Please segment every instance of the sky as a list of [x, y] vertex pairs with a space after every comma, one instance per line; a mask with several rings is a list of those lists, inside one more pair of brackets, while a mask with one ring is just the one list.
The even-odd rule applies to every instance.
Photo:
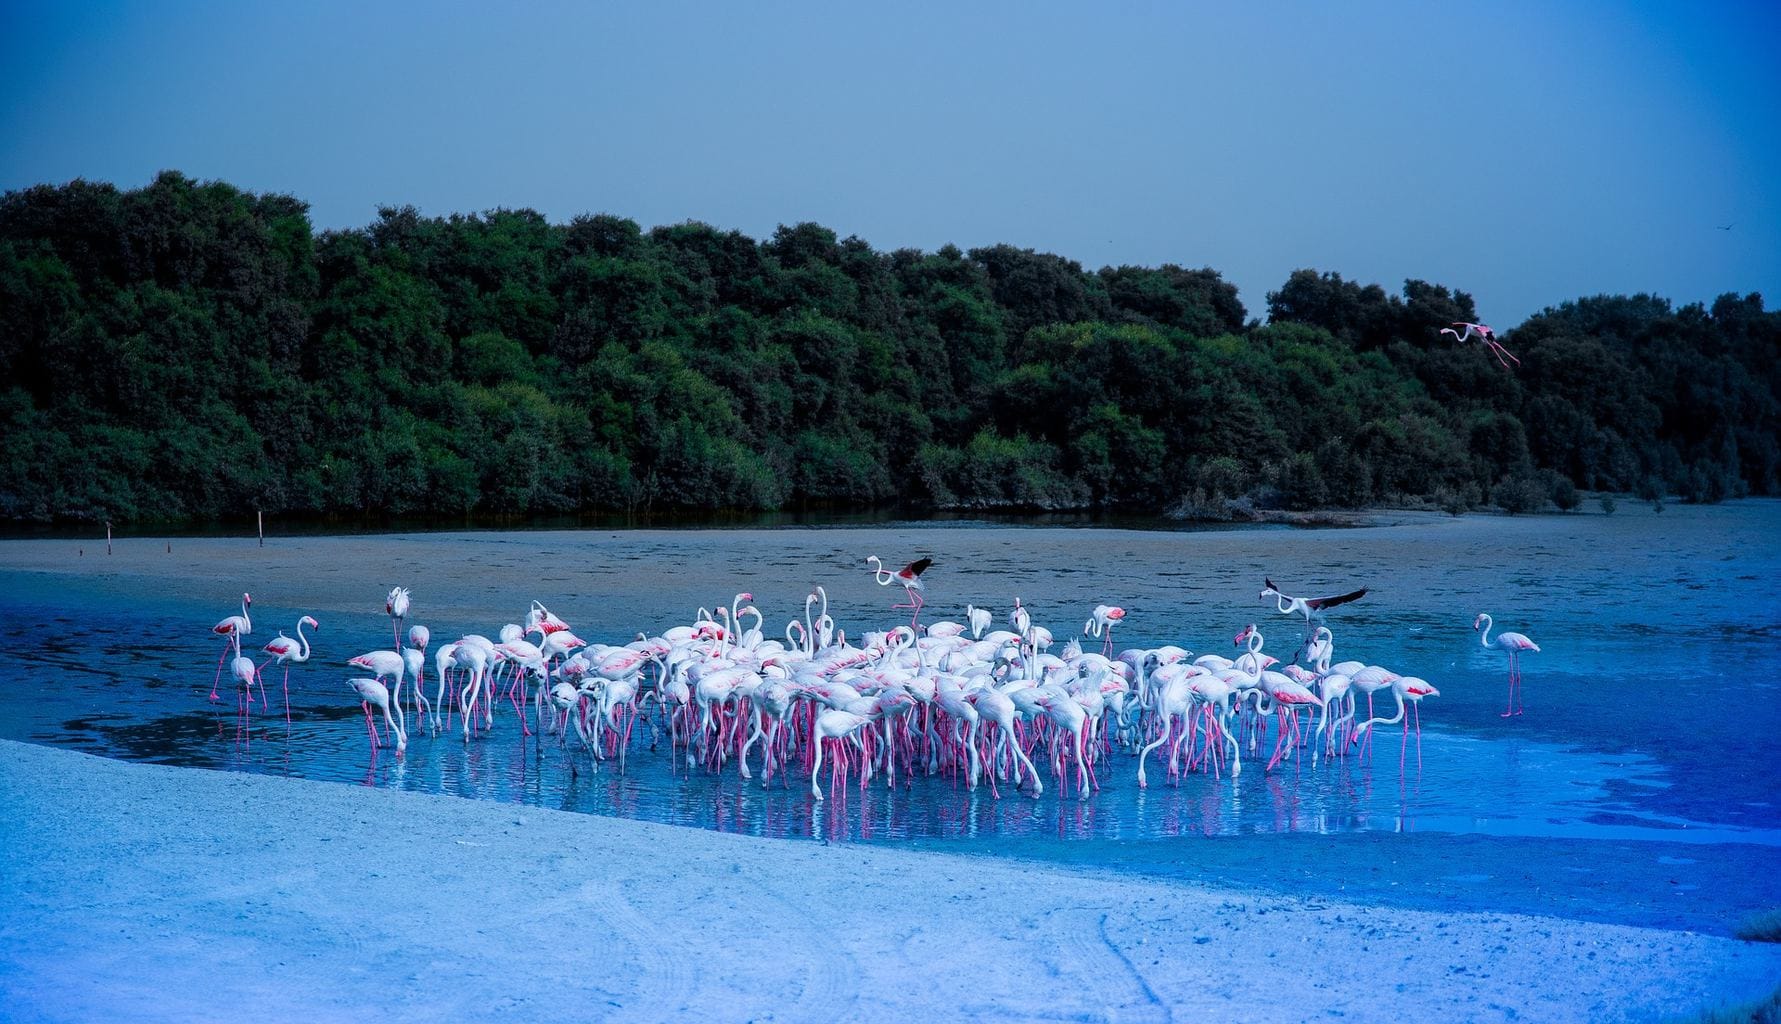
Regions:
[[1397, 291], [1412, 277], [1471, 292], [1482, 319], [1505, 328], [1548, 306], [1592, 294], [1653, 292], [1680, 304], [1756, 290], [1781, 303], [1781, 5], [1770, 2], [1322, 3], [437, 3], [0, 3], [0, 190], [84, 178], [140, 188], [163, 169], [305, 199], [318, 230], [365, 226], [384, 205], [413, 205], [430, 216], [529, 206], [560, 222], [582, 213], [618, 213], [647, 227], [696, 220], [764, 239], [779, 225], [813, 220], [882, 250], [1004, 243], [1061, 254], [1085, 265], [1210, 266], [1236, 285], [1252, 316], [1266, 316], [1266, 293], [1306, 266]]

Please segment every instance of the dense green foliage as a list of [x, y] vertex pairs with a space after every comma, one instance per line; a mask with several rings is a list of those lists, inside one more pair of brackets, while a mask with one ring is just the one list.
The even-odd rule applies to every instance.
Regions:
[[1477, 315], [1467, 294], [1412, 280], [1401, 295], [1304, 270], [1268, 296], [1269, 324], [1249, 322], [1233, 288], [1211, 269], [1117, 267], [1091, 272], [1064, 258], [1010, 247], [882, 252], [811, 223], [781, 228], [765, 243], [694, 222], [652, 229], [604, 214], [554, 226], [530, 210], [435, 218], [388, 208], [366, 229], [314, 234], [304, 202], [166, 174], [136, 192], [88, 182], [10, 192], [0, 199], [0, 518], [205, 520], [265, 511], [299, 514], [516, 514], [821, 507], [1104, 508], [1224, 515], [1233, 503], [1293, 509], [1421, 500], [1456, 512], [1485, 502], [1514, 511], [1578, 504], [1577, 487], [1709, 500], [1781, 486], [1781, 318], [1754, 295], [1676, 309], [1653, 296], [1589, 298], [1538, 314], [1505, 338], [1523, 364], [1509, 373], [1476, 345], [1456, 346], [1436, 329]]

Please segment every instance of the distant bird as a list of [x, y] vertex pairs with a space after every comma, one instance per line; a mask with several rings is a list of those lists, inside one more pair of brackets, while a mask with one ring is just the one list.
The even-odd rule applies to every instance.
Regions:
[[934, 563], [931, 557], [923, 557], [894, 572], [884, 569], [880, 558], [874, 555], [867, 558], [876, 581], [881, 587], [895, 582], [903, 585], [910, 600], [908, 604], [895, 604], [891, 606], [893, 610], [904, 608], [913, 609], [911, 627], [915, 626], [921, 609], [925, 603], [920, 593], [925, 589], [920, 577]]
[[1320, 619], [1326, 609], [1357, 600], [1369, 593], [1367, 587], [1347, 594], [1323, 598], [1307, 599], [1284, 595], [1270, 578], [1264, 577], [1265, 589], [1257, 596], [1261, 599], [1274, 598], [1278, 609], [1282, 614], [1302, 613], [1309, 627], [1315, 619]]
[[[1486, 325], [1463, 322], [1453, 322], [1451, 327], [1441, 329], [1438, 333], [1452, 336], [1458, 342], [1463, 344], [1474, 338], [1481, 340], [1505, 368], [1510, 368], [1509, 363], [1504, 361], [1505, 355], [1519, 367], [1519, 360], [1496, 340], [1495, 332]], [[1463, 335], [1452, 328], [1466, 328]]]
[[1735, 224], [1727, 224], [1725, 225], [1719, 225], [1715, 226], [1720, 230], [1725, 231], [1730, 231]]

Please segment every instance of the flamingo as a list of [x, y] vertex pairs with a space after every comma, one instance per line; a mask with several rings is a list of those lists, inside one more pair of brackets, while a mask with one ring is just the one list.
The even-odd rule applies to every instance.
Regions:
[[1270, 579], [1264, 577], [1265, 589], [1258, 594], [1260, 599], [1274, 598], [1278, 610], [1283, 614], [1303, 614], [1308, 627], [1327, 609], [1357, 600], [1366, 595], [1368, 588], [1337, 596], [1309, 599], [1284, 595]]
[[1523, 714], [1525, 707], [1519, 705], [1519, 694], [1521, 678], [1519, 666], [1519, 655], [1525, 651], [1540, 652], [1540, 648], [1526, 636], [1517, 632], [1502, 632], [1493, 641], [1489, 635], [1493, 626], [1492, 617], [1487, 613], [1480, 613], [1475, 619], [1473, 628], [1477, 632], [1482, 626], [1481, 645], [1486, 648], [1495, 648], [1506, 652], [1509, 659], [1509, 684], [1508, 705], [1500, 717]]
[[876, 582], [883, 587], [893, 582], [901, 584], [906, 590], [910, 604], [893, 604], [892, 609], [913, 608], [911, 627], [915, 627], [924, 600], [920, 593], [925, 589], [920, 577], [934, 562], [930, 557], [923, 557], [894, 572], [884, 569], [880, 558], [874, 555], [867, 557]]
[[1124, 609], [1118, 606], [1098, 605], [1085, 625], [1084, 634], [1096, 637], [1104, 637], [1103, 655], [1111, 658], [1113, 650], [1112, 630], [1114, 625], [1124, 617], [1126, 613]]
[[[818, 783], [823, 756], [825, 741], [841, 742], [854, 735], [872, 720], [866, 715], [840, 710], [826, 710], [816, 717], [811, 740], [815, 748], [814, 762], [811, 771], [811, 788], [814, 799], [820, 802], [826, 798]], [[844, 764], [845, 751], [837, 751], [837, 756]]]
[[[1519, 367], [1519, 360], [1496, 340], [1495, 332], [1487, 325], [1464, 322], [1453, 322], [1451, 327], [1440, 329], [1439, 333], [1452, 336], [1457, 342], [1463, 344], [1475, 338], [1480, 339], [1506, 369], [1510, 368], [1509, 363], [1503, 360], [1505, 355]], [[1452, 328], [1464, 328], [1464, 335]]]
[[238, 616], [230, 616], [222, 620], [212, 627], [213, 633], [225, 637], [225, 645], [219, 661], [210, 699], [215, 702], [220, 699], [217, 692], [223, 661], [228, 655], [231, 640], [236, 654], [240, 657], [241, 649], [240, 637], [251, 633], [252, 625], [248, 610], [252, 602], [250, 594], [244, 593], [242, 599], [242, 613]]
[[992, 613], [987, 609], [976, 608], [972, 605], [967, 605], [967, 618], [972, 631], [973, 639], [982, 639], [983, 631], [991, 626], [993, 619]]
[[404, 714], [401, 704], [401, 691], [405, 674], [407, 670], [407, 661], [402, 655], [393, 651], [381, 650], [371, 652], [349, 659], [348, 664], [372, 671], [380, 682], [386, 675], [395, 679], [393, 691], [396, 704], [395, 713], [401, 718]]
[[372, 748], [374, 754], [379, 745], [370, 709], [373, 703], [379, 707], [390, 730], [397, 738], [397, 756], [403, 756], [406, 744], [405, 731], [392, 716], [390, 708], [391, 698], [390, 691], [378, 679], [354, 678], [347, 682], [361, 698]]
[[306, 624], [319, 631], [319, 622], [306, 614], [298, 620], [296, 628], [297, 638], [293, 640], [282, 633], [264, 646], [263, 651], [274, 656], [267, 664], [275, 663], [284, 667], [283, 686], [287, 719], [289, 724], [288, 684], [289, 662], [305, 663], [310, 657], [310, 644], [302, 629]]
[[386, 599], [386, 613], [391, 616], [397, 650], [400, 651], [401, 647], [399, 624], [405, 618], [410, 606], [410, 593], [407, 588], [398, 586], [392, 589]]
[[[238, 655], [231, 663], [230, 670], [233, 678], [244, 686], [246, 694], [245, 703], [239, 706], [245, 715], [251, 706], [253, 685], [258, 677], [258, 670], [251, 658]], [[262, 681], [261, 686], [262, 700], [264, 704], [265, 696]]]
[[1397, 704], [1396, 714], [1390, 718], [1370, 718], [1357, 727], [1356, 740], [1375, 724], [1391, 724], [1404, 723], [1404, 739], [1400, 757], [1400, 770], [1403, 771], [1405, 752], [1407, 748], [1410, 723], [1405, 716], [1407, 700], [1415, 709], [1419, 772], [1421, 767], [1419, 705], [1423, 697], [1440, 695], [1438, 689], [1419, 677], [1404, 676], [1395, 678], [1391, 684]]
[[[464, 740], [467, 745], [471, 737], [472, 719], [494, 651], [493, 646], [484, 638], [468, 636], [442, 650], [451, 650], [454, 665], [470, 670], [470, 677], [459, 698], [459, 708], [463, 718]], [[444, 671], [440, 671], [441, 693], [443, 688]], [[491, 706], [487, 714], [493, 714]]]

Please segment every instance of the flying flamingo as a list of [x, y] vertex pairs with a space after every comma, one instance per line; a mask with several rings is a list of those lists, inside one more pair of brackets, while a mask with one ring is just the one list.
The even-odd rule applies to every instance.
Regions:
[[210, 700], [215, 701], [220, 699], [217, 692], [223, 661], [227, 656], [231, 645], [239, 657], [241, 653], [240, 637], [251, 633], [252, 626], [248, 611], [251, 604], [251, 595], [244, 592], [242, 600], [242, 613], [238, 616], [230, 616], [222, 620], [212, 627], [213, 633], [225, 637], [225, 646], [219, 660]]
[[1360, 599], [1368, 592], [1368, 587], [1343, 595], [1322, 598], [1308, 599], [1284, 595], [1270, 579], [1264, 577], [1265, 589], [1258, 594], [1260, 599], [1275, 598], [1277, 610], [1284, 614], [1302, 613], [1309, 627], [1327, 609]]
[[287, 720], [289, 724], [288, 684], [289, 662], [305, 663], [310, 657], [310, 647], [308, 639], [302, 632], [305, 624], [319, 631], [319, 623], [312, 617], [305, 615], [299, 619], [296, 627], [297, 639], [286, 637], [282, 632], [264, 646], [263, 651], [274, 656], [267, 664], [275, 663], [284, 667], [283, 687]]
[[1525, 651], [1540, 652], [1540, 648], [1526, 636], [1517, 632], [1502, 632], [1493, 641], [1490, 636], [1493, 622], [1489, 613], [1480, 613], [1475, 619], [1473, 628], [1476, 632], [1482, 626], [1481, 645], [1487, 648], [1495, 648], [1507, 652], [1509, 660], [1509, 686], [1508, 705], [1500, 717], [1522, 714], [1525, 709], [1519, 702], [1521, 675], [1519, 667], [1519, 655]]
[[407, 588], [398, 586], [393, 588], [386, 599], [386, 613], [392, 617], [392, 625], [397, 651], [401, 650], [401, 644], [399, 624], [406, 616], [410, 606], [410, 593]]
[[347, 681], [361, 698], [373, 752], [377, 750], [379, 744], [370, 709], [373, 703], [379, 707], [390, 730], [397, 738], [397, 757], [403, 756], [406, 744], [405, 731], [392, 716], [390, 708], [391, 699], [389, 690], [377, 679], [355, 678]]
[[[1505, 355], [1519, 367], [1519, 360], [1496, 340], [1495, 332], [1487, 325], [1464, 322], [1453, 322], [1451, 327], [1441, 329], [1438, 333], [1449, 335], [1462, 344], [1474, 338], [1480, 339], [1506, 369], [1510, 368], [1508, 362], [1503, 361]], [[1452, 328], [1464, 328], [1464, 335]]]
[[867, 557], [876, 582], [883, 587], [893, 582], [901, 584], [906, 590], [910, 604], [893, 604], [892, 609], [908, 608], [913, 609], [911, 627], [915, 626], [924, 601], [920, 593], [925, 589], [920, 577], [934, 562], [930, 557], [923, 557], [894, 572], [884, 569], [880, 558], [874, 555]]
[[1126, 615], [1125, 609], [1116, 606], [1098, 605], [1085, 625], [1084, 634], [1096, 637], [1104, 637], [1103, 655], [1111, 658], [1113, 650], [1112, 630], [1114, 625]]

